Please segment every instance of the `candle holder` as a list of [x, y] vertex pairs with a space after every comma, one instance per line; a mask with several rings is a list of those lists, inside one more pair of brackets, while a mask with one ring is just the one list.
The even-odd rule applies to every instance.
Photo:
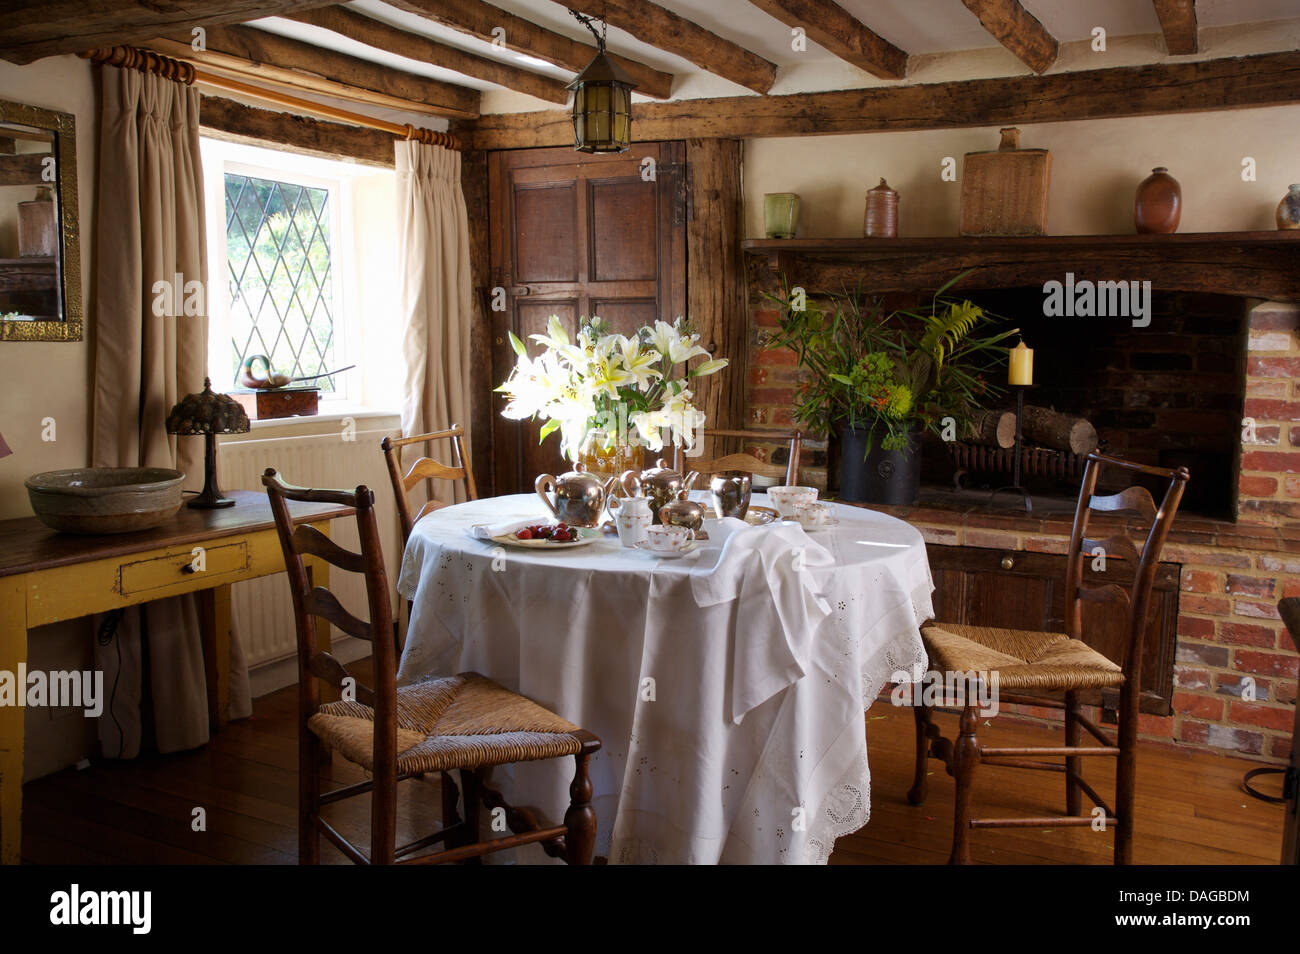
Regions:
[[1013, 481], [1011, 485], [998, 488], [992, 491], [986, 504], [986, 509], [991, 510], [998, 495], [1007, 492], [1017, 493], [1021, 495], [1026, 513], [1032, 513], [1032, 500], [1028, 491], [1021, 484], [1023, 444], [1022, 427], [1025, 392], [1037, 386], [1033, 384], [1019, 385], [1007, 385], [1016, 391], [1016, 417], [1015, 438], [1013, 448]]

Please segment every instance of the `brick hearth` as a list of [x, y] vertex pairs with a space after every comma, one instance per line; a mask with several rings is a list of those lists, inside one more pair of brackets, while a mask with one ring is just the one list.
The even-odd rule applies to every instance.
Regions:
[[[1275, 602], [1283, 596], [1300, 596], [1300, 379], [1300, 306], [1266, 301], [1249, 310], [1245, 379], [1245, 415], [1254, 427], [1242, 426], [1240, 469], [1236, 479], [1237, 521], [1211, 519], [1184, 512], [1177, 520], [1161, 561], [1180, 564], [1181, 576], [1172, 715], [1141, 715], [1141, 736], [1175, 745], [1231, 751], [1278, 763], [1288, 758], [1300, 661], [1278, 617]], [[1067, 552], [1070, 514], [989, 513], [981, 506], [955, 498], [909, 508], [879, 508], [918, 526], [928, 543], [1047, 553]], [[751, 355], [747, 395], [751, 426], [790, 426], [799, 375], [792, 353], [761, 348], [768, 329], [776, 325], [776, 312], [751, 303]], [[825, 486], [824, 446], [814, 444], [805, 480]], [[1237, 430], [1236, 422], [1223, 420], [1222, 408], [1205, 408], [1204, 428]], [[1051, 720], [1052, 710], [1019, 710], [1022, 717]], [[1241, 699], [1246, 676], [1254, 680], [1255, 701]]]

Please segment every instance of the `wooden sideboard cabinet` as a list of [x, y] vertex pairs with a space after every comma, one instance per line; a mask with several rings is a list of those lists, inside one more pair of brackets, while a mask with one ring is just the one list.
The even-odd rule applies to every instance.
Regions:
[[[935, 584], [934, 603], [936, 618], [956, 623], [1053, 632], [1064, 632], [1066, 556], [989, 548], [932, 545], [927, 547]], [[1142, 672], [1141, 712], [1168, 716], [1171, 712], [1180, 573], [1178, 564], [1159, 563], [1154, 583]], [[1107, 611], [1107, 604], [1084, 603], [1084, 641], [1121, 665], [1124, 642], [1123, 619]], [[1132, 578], [1132, 565], [1111, 558], [1102, 572], [1085, 563], [1085, 580], [1128, 584]], [[1119, 701], [1117, 690], [1082, 696], [1087, 701], [1113, 710]]]

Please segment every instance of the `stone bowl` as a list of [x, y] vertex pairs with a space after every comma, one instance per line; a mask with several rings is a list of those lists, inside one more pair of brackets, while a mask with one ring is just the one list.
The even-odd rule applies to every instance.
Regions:
[[32, 508], [39, 519], [53, 529], [70, 533], [95, 535], [131, 532], [158, 526], [174, 516], [181, 506], [184, 474], [176, 470], [160, 468], [109, 468], [105, 467], [51, 471], [30, 476], [25, 482]]

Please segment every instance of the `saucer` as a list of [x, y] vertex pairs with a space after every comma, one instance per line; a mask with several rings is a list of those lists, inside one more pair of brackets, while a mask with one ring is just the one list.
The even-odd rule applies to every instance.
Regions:
[[647, 545], [643, 541], [635, 544], [633, 548], [642, 552], [648, 553], [654, 556], [666, 559], [678, 559], [694, 552], [698, 549], [697, 544], [693, 541], [683, 548], [678, 550], [656, 550]]

